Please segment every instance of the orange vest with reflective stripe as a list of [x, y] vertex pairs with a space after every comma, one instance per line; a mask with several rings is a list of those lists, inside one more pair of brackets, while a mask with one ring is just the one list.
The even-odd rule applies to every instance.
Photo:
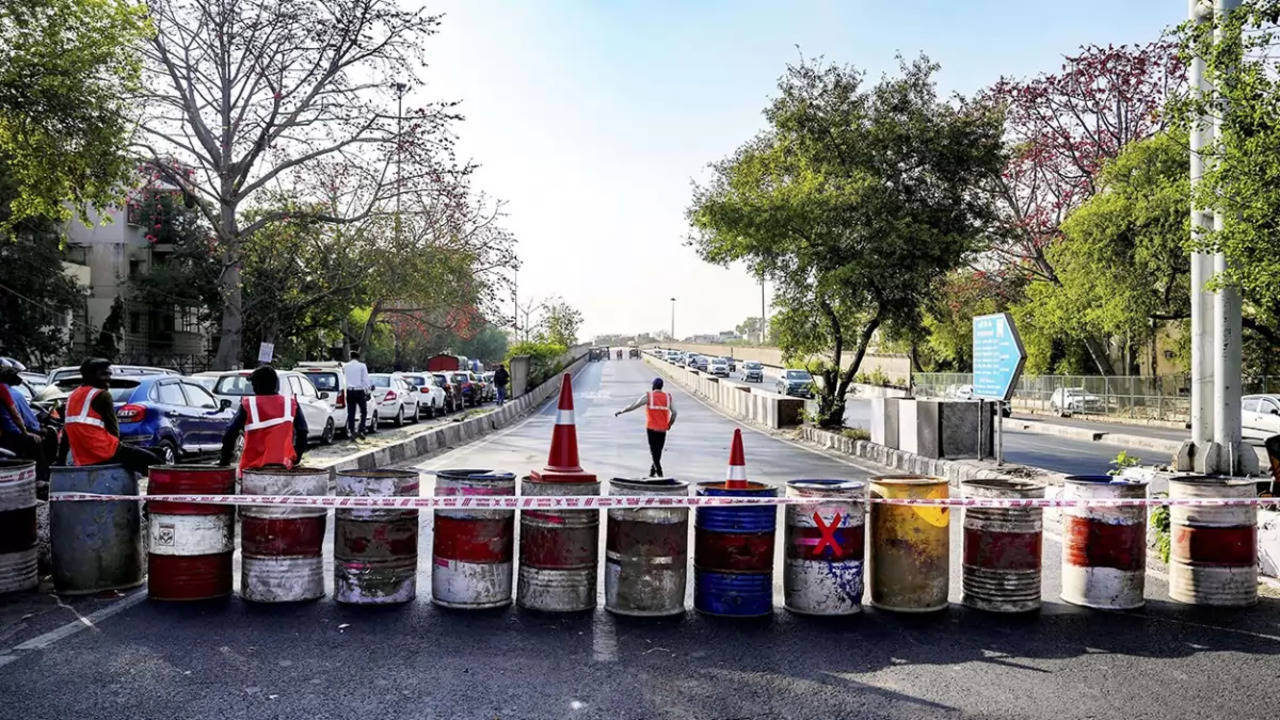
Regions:
[[290, 469], [297, 458], [293, 444], [295, 399], [277, 395], [244, 397], [241, 402], [247, 418], [244, 428], [244, 445], [239, 464], [240, 470], [258, 468], [268, 465], [282, 465]]
[[670, 395], [662, 391], [649, 391], [647, 395], [646, 424], [647, 429], [666, 432], [670, 425]]
[[119, 438], [108, 432], [101, 416], [91, 407], [93, 399], [100, 393], [108, 391], [88, 386], [81, 386], [72, 392], [67, 401], [64, 427], [71, 453], [73, 464], [78, 466], [100, 464], [114, 457], [119, 444]]

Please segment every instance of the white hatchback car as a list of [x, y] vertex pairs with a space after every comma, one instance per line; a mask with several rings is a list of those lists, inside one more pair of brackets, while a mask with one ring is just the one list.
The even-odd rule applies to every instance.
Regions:
[[1265, 439], [1280, 433], [1280, 395], [1272, 394], [1257, 394], [1242, 397], [1241, 414], [1242, 437], [1247, 438]]
[[[308, 427], [308, 440], [317, 439], [325, 445], [333, 441], [336, 425], [332, 411], [332, 400], [328, 393], [320, 393], [309, 379], [300, 373], [291, 371], [277, 371], [280, 384], [280, 394], [297, 398], [301, 410]], [[233, 409], [240, 407], [242, 398], [253, 394], [250, 378], [251, 370], [217, 371], [198, 373], [192, 379], [198, 382], [205, 378], [215, 378], [210, 392], [219, 400], [230, 400]]]
[[390, 422], [398, 428], [407, 422], [415, 422], [419, 415], [420, 393], [397, 373], [373, 373], [370, 377], [374, 387], [370, 411], [373, 416], [374, 428], [380, 422]]
[[444, 415], [446, 411], [446, 396], [444, 390], [436, 384], [435, 376], [430, 373], [404, 373], [400, 376], [417, 390], [419, 395], [420, 415], [428, 418], [432, 418]]

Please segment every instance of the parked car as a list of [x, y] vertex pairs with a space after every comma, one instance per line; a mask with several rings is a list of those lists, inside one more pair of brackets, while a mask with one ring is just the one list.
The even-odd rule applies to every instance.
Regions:
[[[315, 387], [319, 393], [328, 395], [326, 399], [331, 405], [330, 416], [341, 434], [346, 437], [346, 421], [347, 417], [346, 400], [347, 385], [341, 362], [334, 361], [302, 362], [293, 370], [304, 375]], [[372, 420], [372, 408], [366, 406]]]
[[480, 377], [485, 386], [484, 398], [485, 402], [496, 401], [496, 388], [494, 382], [494, 372], [489, 371], [480, 373]]
[[[331, 393], [319, 391], [306, 375], [293, 371], [278, 371], [280, 394], [296, 398], [308, 428], [308, 439], [327, 444], [332, 442], [339, 423], [335, 420]], [[233, 409], [240, 407], [243, 398], [254, 394], [250, 380], [251, 370], [199, 372], [195, 377], [216, 379], [211, 393], [220, 400], [227, 400]]]
[[460, 371], [449, 373], [450, 379], [454, 384], [460, 388], [460, 394], [464, 406], [473, 407], [477, 405], [480, 401], [479, 396], [479, 388], [472, 375], [469, 371]]
[[20, 371], [19, 375], [25, 384], [37, 394], [41, 392], [48, 384], [48, 377], [42, 373], [30, 371]]
[[[77, 387], [82, 383], [78, 366], [56, 368], [48, 376], [48, 384], [39, 394], [35, 401], [46, 404], [60, 404]], [[173, 370], [155, 367], [131, 365], [112, 365], [110, 369], [114, 377], [135, 377], [155, 375], [167, 375], [176, 377], [180, 374]]]
[[488, 401], [491, 387], [484, 377], [482, 373], [473, 371], [469, 371], [477, 392], [478, 404], [482, 404]]
[[764, 376], [762, 363], [753, 361], [748, 361], [743, 363], [743, 379], [747, 382], [763, 382]]
[[729, 378], [730, 370], [727, 362], [722, 358], [716, 358], [709, 361], [708, 366], [708, 372], [713, 376]]
[[446, 412], [451, 413], [463, 407], [464, 400], [461, 393], [461, 387], [452, 381], [451, 373], [433, 373], [437, 387], [439, 387], [445, 392], [445, 404]]
[[709, 359], [705, 356], [693, 354], [689, 356], [687, 363], [688, 367], [702, 372], [707, 372], [709, 365]]
[[1103, 408], [1103, 403], [1101, 398], [1095, 395], [1087, 393], [1084, 388], [1076, 387], [1074, 388], [1059, 388], [1055, 390], [1050, 399], [1050, 410], [1062, 416], [1066, 416], [1076, 412], [1101, 412]]
[[812, 376], [807, 370], [799, 369], [785, 369], [776, 384], [776, 391], [780, 394], [797, 397], [808, 398], [814, 397], [813, 386], [814, 380]]
[[174, 464], [186, 458], [211, 454], [220, 450], [223, 435], [231, 423], [235, 412], [230, 400], [219, 401], [197, 382], [167, 374], [112, 377], [110, 388], [116, 410], [121, 440], [157, 452], [166, 464]]
[[638, 359], [640, 356], [640, 352], [639, 348], [631, 347], [628, 351], [628, 355], [629, 359]]
[[396, 428], [418, 419], [420, 393], [398, 374], [375, 373], [370, 375], [374, 387], [373, 396], [370, 402], [370, 410], [375, 428], [380, 421], [390, 421]]
[[445, 391], [437, 385], [435, 375], [428, 373], [404, 373], [400, 375], [422, 396], [419, 400], [420, 414], [432, 418], [444, 415], [446, 411], [446, 400]]
[[737, 364], [735, 359], [731, 357], [725, 356], [719, 358], [725, 362], [730, 372], [736, 372], [737, 368]]
[[1242, 428], [1242, 437], [1264, 439], [1280, 433], [1280, 395], [1274, 394], [1261, 394], [1257, 395], [1247, 395], [1242, 398], [1241, 414]]

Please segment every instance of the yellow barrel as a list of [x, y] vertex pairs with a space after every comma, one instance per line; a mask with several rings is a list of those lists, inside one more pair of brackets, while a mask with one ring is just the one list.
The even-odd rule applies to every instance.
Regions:
[[[949, 572], [949, 507], [893, 505], [873, 502], [870, 507], [868, 570], [871, 603], [878, 608], [900, 612], [928, 612], [944, 609], [948, 602]], [[871, 499], [918, 498], [949, 498], [947, 479], [921, 476], [890, 476], [871, 478]]]

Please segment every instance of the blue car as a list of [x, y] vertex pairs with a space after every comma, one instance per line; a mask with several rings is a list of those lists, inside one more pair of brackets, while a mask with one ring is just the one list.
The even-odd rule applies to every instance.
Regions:
[[235, 415], [229, 401], [220, 402], [202, 386], [188, 379], [169, 375], [112, 378], [110, 390], [114, 401], [122, 441], [155, 451], [167, 465], [176, 463], [186, 458], [214, 453], [220, 450], [222, 437]]

